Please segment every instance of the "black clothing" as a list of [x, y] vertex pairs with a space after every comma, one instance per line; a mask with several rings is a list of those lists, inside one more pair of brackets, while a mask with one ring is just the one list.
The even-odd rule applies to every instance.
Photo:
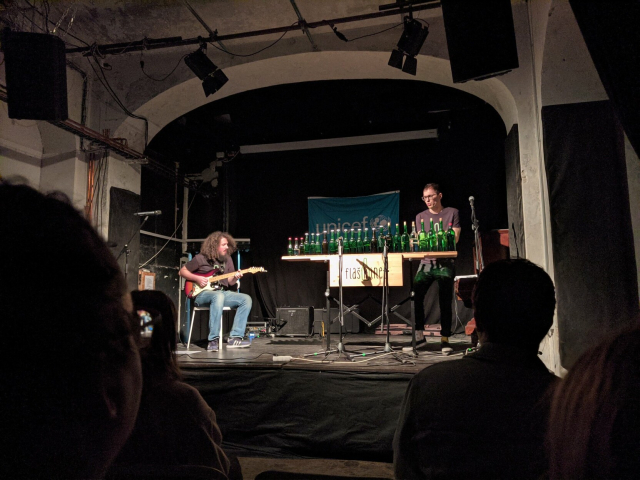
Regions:
[[544, 441], [551, 389], [557, 377], [551, 373], [534, 353], [524, 352], [516, 347], [486, 343], [478, 351], [459, 360], [444, 362], [426, 368], [412, 379], [406, 392], [393, 444], [396, 479], [452, 478], [537, 479], [546, 471]]

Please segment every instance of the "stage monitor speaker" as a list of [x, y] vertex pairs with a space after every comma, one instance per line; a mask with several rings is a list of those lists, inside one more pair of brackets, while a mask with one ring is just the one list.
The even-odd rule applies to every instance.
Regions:
[[18, 119], [47, 120], [59, 121], [68, 119], [66, 68], [65, 43], [58, 37], [53, 35], [27, 32], [12, 32], [5, 28], [2, 33], [2, 41], [6, 70], [8, 117]]
[[314, 307], [281, 307], [277, 309], [277, 324], [282, 326], [276, 332], [276, 336], [310, 336], [313, 332], [312, 328], [313, 326], [312, 322], [314, 317]]
[[[351, 313], [347, 313], [344, 317], [345, 329], [342, 333], [359, 333], [360, 329], [360, 320]], [[322, 323], [323, 319], [326, 320], [326, 308], [321, 309], [315, 309], [314, 314], [314, 332], [318, 334], [322, 334]], [[331, 326], [330, 334], [339, 333], [339, 320], [336, 320]], [[331, 308], [330, 311], [331, 319], [336, 318], [339, 314], [338, 308]], [[360, 312], [356, 308], [355, 313]]]
[[442, 10], [453, 80], [454, 83], [461, 83], [470, 80], [479, 80], [506, 73], [519, 66], [511, 4], [511, 0], [441, 0]]

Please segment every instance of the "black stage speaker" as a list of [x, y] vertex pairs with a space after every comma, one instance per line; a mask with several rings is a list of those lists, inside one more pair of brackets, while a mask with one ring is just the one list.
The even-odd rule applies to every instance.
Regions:
[[470, 80], [479, 80], [505, 73], [519, 66], [517, 52], [515, 33], [510, 0], [441, 0], [443, 16], [453, 80], [454, 83], [461, 83]]
[[[360, 321], [351, 313], [344, 314], [345, 332], [348, 333], [360, 333]], [[314, 333], [322, 334], [322, 326], [321, 324], [324, 318], [326, 321], [326, 308], [321, 309], [315, 309], [314, 314]], [[331, 326], [330, 334], [339, 333], [339, 320], [336, 320]], [[330, 311], [331, 319], [338, 317], [339, 312], [338, 308], [331, 308]], [[355, 312], [359, 311], [357, 308]]]
[[66, 68], [65, 46], [63, 41], [57, 36], [45, 34], [24, 32], [12, 32], [6, 29], [2, 33], [2, 40], [6, 69], [6, 77], [8, 102], [8, 117], [19, 119], [48, 120], [64, 120], [68, 119]]
[[312, 328], [312, 322], [314, 315], [314, 307], [281, 307], [277, 309], [277, 324], [282, 326], [277, 330], [276, 335], [281, 336], [309, 336], [313, 333]]

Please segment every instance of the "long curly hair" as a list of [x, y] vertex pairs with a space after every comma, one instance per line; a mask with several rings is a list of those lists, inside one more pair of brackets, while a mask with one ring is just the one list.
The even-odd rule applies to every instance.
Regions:
[[211, 260], [218, 259], [218, 247], [222, 238], [227, 238], [229, 248], [227, 254], [230, 255], [234, 253], [237, 249], [237, 245], [235, 239], [227, 232], [216, 231], [209, 235], [202, 244], [201, 248], [201, 252], [207, 259]]

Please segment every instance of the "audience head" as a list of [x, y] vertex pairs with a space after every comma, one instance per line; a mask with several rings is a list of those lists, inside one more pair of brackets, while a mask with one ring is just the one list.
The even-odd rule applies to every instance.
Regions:
[[553, 397], [549, 422], [548, 443], [550, 462], [550, 478], [555, 479], [600, 479], [609, 478], [624, 479], [637, 478], [640, 467], [640, 328], [625, 331], [584, 353], [557, 387]]
[[473, 306], [476, 323], [481, 342], [504, 343], [526, 348], [537, 349], [544, 336], [552, 325], [556, 302], [554, 285], [548, 274], [540, 267], [527, 260], [520, 259], [516, 260], [502, 260], [489, 264], [480, 274], [473, 292]]
[[133, 313], [131, 300], [118, 265], [105, 244], [85, 219], [67, 202], [40, 194], [29, 187], [0, 184], [0, 308], [4, 334], [0, 341], [0, 356], [4, 371], [0, 381], [2, 435], [8, 440], [3, 451], [0, 470], [7, 469], [10, 477], [52, 478], [99, 477], [113, 459], [131, 432], [139, 405], [141, 386], [141, 367], [135, 337], [139, 332]]
[[152, 337], [147, 341], [142, 340], [141, 354], [145, 383], [165, 380], [176, 379], [180, 377], [175, 355], [177, 343], [176, 338], [177, 333], [176, 328], [177, 311], [173, 302], [167, 295], [160, 291], [152, 290], [145, 290], [141, 291], [135, 291], [131, 293], [135, 310], [141, 310], [146, 311], [156, 318], [153, 325]]

